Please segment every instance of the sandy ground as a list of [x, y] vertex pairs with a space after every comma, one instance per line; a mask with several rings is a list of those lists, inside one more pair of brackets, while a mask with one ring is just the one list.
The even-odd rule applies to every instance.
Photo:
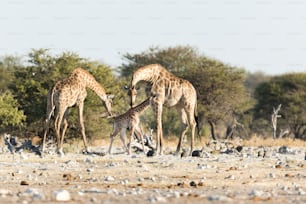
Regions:
[[[86, 155], [75, 153], [68, 153], [62, 158], [54, 154], [46, 155], [42, 158], [30, 152], [16, 153], [2, 153], [0, 157], [0, 203], [63, 203], [66, 199], [65, 203], [201, 203], [306, 203], [306, 174], [305, 147], [291, 147], [287, 153], [279, 153], [279, 147], [268, 148], [265, 157], [259, 155], [259, 147], [246, 147], [239, 153], [223, 153], [217, 152], [207, 153], [200, 157], [182, 157], [169, 154], [160, 156], [148, 157], [142, 153], [127, 155], [119, 148], [114, 148], [115, 154], [102, 156], [96, 155]], [[107, 147], [103, 147], [101, 151], [105, 151]]]

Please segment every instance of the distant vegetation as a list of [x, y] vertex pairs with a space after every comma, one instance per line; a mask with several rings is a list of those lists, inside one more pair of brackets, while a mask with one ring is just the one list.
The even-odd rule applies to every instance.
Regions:
[[[123, 87], [129, 83], [133, 72], [139, 67], [154, 63], [159, 63], [175, 75], [188, 80], [196, 87], [198, 95], [198, 109], [201, 131], [200, 137], [224, 138], [241, 137], [246, 139], [255, 135], [269, 138], [273, 136], [272, 129], [271, 116], [273, 109], [281, 105], [277, 122], [277, 136], [281, 135], [306, 140], [306, 73], [290, 73], [277, 76], [268, 76], [263, 73], [248, 73], [242, 68], [226, 64], [218, 60], [207, 57], [198, 52], [195, 48], [187, 46], [177, 46], [164, 48], [154, 47], [139, 53], [127, 53], [123, 55], [123, 64], [118, 67], [110, 67], [102, 63], [85, 59], [75, 53], [65, 52], [57, 56], [53, 55], [46, 49], [32, 50], [26, 57], [12, 56], [5, 56], [0, 59], [0, 133], [7, 132], [12, 132], [17, 135], [24, 136], [41, 135], [46, 112], [47, 93], [57, 81], [66, 77], [75, 67], [82, 67], [90, 72], [105, 88], [108, 93], [115, 94], [113, 109], [115, 113], [123, 113], [129, 108], [127, 91]], [[105, 111], [99, 98], [88, 90], [84, 113], [87, 135], [92, 139], [109, 137], [112, 128], [111, 121], [101, 116]], [[164, 137], [178, 135], [180, 131], [180, 123], [176, 111], [172, 109], [166, 109], [163, 116]], [[67, 135], [71, 138], [81, 138], [77, 118], [77, 110], [72, 108], [68, 118], [69, 124]], [[149, 110], [142, 117], [143, 129], [155, 128], [154, 114]], [[141, 94], [138, 98], [138, 103], [145, 99], [145, 88], [147, 84], [143, 83], [139, 86]]]

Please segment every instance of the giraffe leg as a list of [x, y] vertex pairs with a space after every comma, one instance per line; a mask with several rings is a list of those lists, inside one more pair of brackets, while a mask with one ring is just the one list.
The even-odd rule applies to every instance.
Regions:
[[156, 116], [157, 125], [156, 142], [156, 152], [160, 152], [159, 153], [161, 156], [163, 153], [163, 140], [162, 123], [162, 104], [156, 104], [154, 107], [155, 116]]
[[177, 108], [179, 115], [181, 123], [181, 127], [182, 129], [181, 134], [179, 138], [179, 140], [175, 154], [176, 155], [180, 152], [182, 144], [182, 142], [188, 129], [188, 123], [186, 113], [183, 108]]
[[128, 154], [132, 153], [131, 152], [130, 149], [131, 151], [131, 146], [133, 137], [135, 132], [135, 127], [132, 127], [130, 136], [129, 141]]
[[44, 131], [43, 138], [42, 148], [41, 152], [43, 153], [45, 150], [46, 136], [50, 126], [50, 118], [47, 118], [45, 121], [44, 127]]
[[196, 122], [194, 113], [194, 109], [193, 107], [188, 110], [185, 110], [191, 131], [191, 139], [190, 150], [190, 154], [191, 156], [194, 148], [194, 140], [195, 134]]
[[55, 128], [57, 139], [57, 150], [60, 155], [63, 156], [62, 147], [62, 142], [63, 138], [61, 138], [61, 127], [64, 115], [65, 114], [61, 111], [59, 111], [56, 118], [55, 123]]
[[120, 138], [123, 144], [123, 146], [127, 153], [129, 151], [126, 143], [126, 129], [124, 128], [122, 128], [120, 134]]
[[82, 101], [78, 104], [79, 112], [79, 120], [81, 128], [81, 132], [82, 136], [85, 149], [86, 152], [89, 152], [88, 149], [87, 141], [85, 132], [85, 128], [84, 124], [83, 115], [84, 102]]
[[61, 138], [60, 141], [60, 147], [58, 148], [58, 152], [62, 157], [64, 154], [63, 149], [63, 145], [65, 133], [67, 129], [68, 125], [68, 123], [66, 117], [64, 117], [62, 125], [61, 137], [59, 138]]
[[111, 154], [111, 150], [114, 139], [114, 138], [118, 133], [119, 132], [118, 129], [116, 129], [111, 133], [110, 138], [110, 142], [109, 151], [108, 149], [109, 154]]
[[142, 143], [142, 146], [144, 154], [146, 154], [144, 145], [144, 141], [142, 132], [140, 128], [136, 128], [135, 131], [135, 133], [139, 139], [139, 135]]

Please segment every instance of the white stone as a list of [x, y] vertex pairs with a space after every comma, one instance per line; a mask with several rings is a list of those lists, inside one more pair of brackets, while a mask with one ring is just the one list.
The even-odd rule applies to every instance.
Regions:
[[69, 192], [66, 190], [61, 190], [63, 189], [59, 190], [58, 190], [54, 192], [55, 200], [58, 201], [69, 201], [71, 200], [71, 196]]
[[0, 196], [2, 197], [6, 197], [8, 195], [12, 195], [12, 192], [6, 189], [0, 189]]
[[39, 192], [37, 189], [31, 188], [29, 188], [25, 190], [23, 195], [28, 196], [30, 196], [34, 199], [43, 199], [44, 196], [40, 193]]
[[108, 177], [105, 177], [105, 181], [114, 181], [115, 180], [114, 177], [110, 176], [106, 176]]

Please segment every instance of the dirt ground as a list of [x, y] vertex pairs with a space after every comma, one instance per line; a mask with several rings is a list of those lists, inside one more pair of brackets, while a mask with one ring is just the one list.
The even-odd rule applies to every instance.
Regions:
[[[112, 155], [99, 156], [94, 154], [86, 155], [79, 153], [66, 153], [64, 157], [59, 157], [55, 154], [47, 154], [42, 158], [31, 152], [25, 152], [12, 154], [7, 152], [0, 154], [0, 203], [106, 203], [189, 203], [306, 203], [306, 174], [305, 147], [289, 147], [286, 152], [280, 152], [279, 147], [270, 147], [265, 149], [265, 155], [260, 155], [261, 147], [244, 147], [241, 152], [207, 152], [200, 157], [184, 157], [168, 154], [148, 157], [141, 153], [128, 155], [121, 149], [117, 147]], [[100, 151], [106, 151], [106, 147], [102, 147]]]

